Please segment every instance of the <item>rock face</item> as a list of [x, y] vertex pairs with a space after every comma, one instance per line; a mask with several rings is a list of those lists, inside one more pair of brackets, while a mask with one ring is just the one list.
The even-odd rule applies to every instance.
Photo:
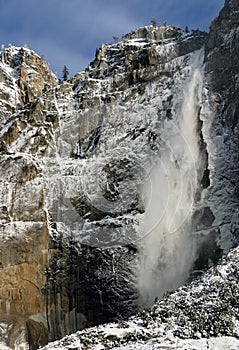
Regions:
[[[238, 155], [237, 151], [238, 145], [238, 113], [239, 109], [238, 88], [238, 80], [239, 64], [237, 59], [239, 52], [238, 35], [238, 22], [239, 18], [238, 5], [238, 1], [228, 0], [218, 16], [211, 24], [209, 36], [205, 49], [205, 63], [206, 81], [204, 110], [207, 114], [210, 109], [211, 118], [203, 117], [205, 130], [209, 130], [209, 138], [206, 140], [209, 157], [209, 162], [211, 186], [208, 192], [209, 200], [211, 203], [211, 209], [215, 217], [213, 225], [220, 231], [220, 243], [226, 249], [234, 244], [238, 244], [238, 165]], [[225, 201], [221, 199], [225, 197]]]
[[50, 127], [55, 128], [49, 120], [48, 126], [42, 122], [46, 119], [46, 111], [44, 114], [44, 102], [36, 103], [36, 96], [39, 100], [43, 97], [44, 89], [52, 89], [57, 85], [58, 81], [38, 55], [27, 49], [10, 47], [1, 53], [1, 88], [2, 92], [1, 107], [1, 182], [0, 186], [1, 190], [0, 261], [0, 297], [1, 303], [0, 312], [1, 324], [8, 330], [6, 334], [1, 334], [0, 339], [5, 341], [11, 349], [20, 349], [26, 343], [26, 325], [33, 321], [28, 318], [35, 315], [39, 327], [45, 328], [40, 337], [36, 336], [34, 341], [39, 338], [42, 344], [49, 340], [45, 325], [45, 316], [46, 302], [43, 291], [46, 283], [46, 275], [45, 270], [49, 262], [49, 235], [47, 224], [46, 213], [44, 207], [45, 197], [44, 184], [39, 166], [36, 161], [36, 154], [44, 154], [50, 134]]
[[[237, 234], [236, 208], [238, 204], [234, 195], [218, 192], [218, 185], [222, 186], [226, 175], [231, 192], [237, 169], [223, 166], [219, 156], [224, 157], [228, 146], [236, 146], [236, 109], [233, 118], [229, 112], [237, 96], [232, 97], [231, 90], [235, 88], [236, 81], [224, 90], [219, 77], [223, 56], [219, 60], [217, 55], [219, 44], [223, 49], [222, 54], [226, 57], [228, 50], [223, 46], [229, 31], [233, 50], [237, 33], [234, 29], [235, 23], [227, 20], [231, 10], [236, 10], [236, 1], [227, 1], [225, 8], [213, 23], [210, 35], [199, 31], [186, 33], [175, 27], [144, 27], [124, 36], [121, 42], [113, 45], [102, 45], [87, 69], [66, 82], [59, 83], [41, 58], [29, 49], [10, 47], [1, 53], [0, 72], [0, 170], [1, 174], [0, 219], [0, 343], [14, 350], [29, 348], [34, 350], [52, 340], [88, 326], [105, 322], [111, 319], [127, 317], [138, 309], [138, 292], [136, 278], [139, 259], [138, 228], [146, 210], [142, 186], [154, 169], [156, 160], [160, 158], [168, 145], [163, 131], [175, 127], [184, 99], [184, 89], [192, 77], [200, 51], [207, 40], [205, 59], [207, 77], [206, 81], [209, 92], [205, 91], [203, 107], [200, 100], [195, 101], [197, 146], [201, 153], [200, 166], [195, 165], [197, 189], [195, 196], [196, 207], [191, 228], [202, 250], [195, 250], [196, 269], [207, 267], [209, 260], [216, 261], [219, 254], [216, 248], [216, 241], [220, 249], [227, 249], [232, 246], [232, 236]], [[237, 60], [227, 72], [228, 78], [234, 79], [237, 66]], [[177, 170], [181, 165], [180, 161], [171, 154], [170, 164]], [[220, 198], [229, 203], [229, 209], [223, 209], [217, 204]], [[211, 248], [206, 255], [202, 246], [208, 246], [209, 240]], [[221, 137], [215, 154], [214, 142]], [[215, 124], [216, 128], [211, 138], [210, 128]], [[234, 213], [235, 217], [232, 233], [230, 227]], [[236, 164], [234, 152], [229, 158]], [[207, 121], [209, 113], [212, 117]]]

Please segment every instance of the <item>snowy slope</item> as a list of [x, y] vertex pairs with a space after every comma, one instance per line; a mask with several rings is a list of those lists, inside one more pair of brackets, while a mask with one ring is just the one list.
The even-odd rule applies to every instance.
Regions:
[[[165, 349], [186, 350], [237, 350], [239, 347], [239, 342], [237, 338], [229, 337], [225, 337], [205, 339], [198, 340], [194, 339], [186, 340], [170, 337], [164, 338], [157, 338], [153, 341], [146, 342], [145, 344], [139, 343], [134, 343], [133, 345], [129, 345], [111, 348], [117, 350], [161, 350]], [[49, 347], [49, 349], [63, 350], [70, 349], [75, 349], [80, 350], [82, 349], [80, 341], [74, 341], [69, 347], [61, 345], [54, 347]], [[104, 345], [99, 345], [94, 348], [96, 350], [102, 350], [106, 349]], [[8, 350], [7, 348], [3, 348], [3, 350]]]

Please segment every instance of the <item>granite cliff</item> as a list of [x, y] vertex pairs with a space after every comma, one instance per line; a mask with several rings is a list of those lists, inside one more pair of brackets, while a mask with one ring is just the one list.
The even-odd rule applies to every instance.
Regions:
[[[65, 82], [60, 82], [36, 53], [26, 48], [9, 47], [1, 53], [0, 70], [0, 176], [1, 185], [0, 220], [0, 344], [11, 349], [35, 349], [53, 340], [91, 325], [95, 325], [114, 319], [124, 319], [136, 312], [140, 305], [151, 305], [155, 297], [175, 288], [218, 261], [222, 253], [226, 253], [238, 243], [238, 183], [237, 179], [238, 77], [238, 1], [228, 0], [219, 15], [212, 23], [209, 35], [198, 30], [187, 33], [176, 27], [169, 26], [140, 28], [124, 36], [119, 43], [101, 46], [96, 52], [95, 60], [82, 72]], [[175, 204], [180, 213], [170, 224], [184, 229], [175, 230], [176, 234], [155, 238], [158, 231], [147, 226], [147, 200], [143, 188], [149, 178], [153, 187], [152, 198], [167, 197], [166, 216], [170, 217]], [[158, 176], [167, 177], [170, 191], [166, 193], [162, 181], [159, 196], [154, 197]], [[154, 272], [146, 287], [142, 283], [142, 256], [146, 267]], [[157, 220], [157, 224], [167, 233], [166, 220]], [[156, 264], [144, 257], [154, 251]], [[175, 191], [182, 194], [179, 200], [173, 195]], [[187, 257], [181, 264], [182, 250]], [[164, 281], [164, 287], [159, 290], [160, 279]], [[174, 248], [167, 253], [167, 245]], [[153, 279], [159, 279], [159, 284], [154, 284]], [[160, 163], [164, 165], [165, 174], [160, 167]], [[230, 326], [224, 335], [230, 335]]]

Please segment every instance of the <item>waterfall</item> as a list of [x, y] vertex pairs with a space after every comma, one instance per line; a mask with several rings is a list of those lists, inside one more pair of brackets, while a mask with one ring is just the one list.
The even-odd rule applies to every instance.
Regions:
[[202, 56], [201, 51], [191, 56], [190, 69], [190, 74], [183, 88], [182, 98], [176, 96], [176, 112], [171, 120], [165, 120], [161, 135], [161, 152], [160, 159], [155, 160], [155, 166], [143, 189], [146, 209], [139, 231], [141, 239], [139, 245], [140, 253], [138, 275], [138, 286], [140, 294], [140, 302], [142, 306], [151, 306], [156, 296], [161, 297], [165, 292], [173, 290], [186, 280], [195, 258], [193, 253], [192, 236], [190, 229], [190, 220], [192, 215], [196, 192], [198, 188], [198, 180], [197, 175], [200, 164], [199, 137], [197, 127], [200, 108], [202, 85]]

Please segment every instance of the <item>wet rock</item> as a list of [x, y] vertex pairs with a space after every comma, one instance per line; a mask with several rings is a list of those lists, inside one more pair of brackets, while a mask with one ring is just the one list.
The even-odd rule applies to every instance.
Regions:
[[33, 320], [29, 319], [26, 324], [28, 338], [27, 338], [29, 345], [30, 343], [29, 350], [36, 350], [40, 347], [47, 344], [49, 340], [48, 331], [45, 325], [41, 322], [37, 322]]

